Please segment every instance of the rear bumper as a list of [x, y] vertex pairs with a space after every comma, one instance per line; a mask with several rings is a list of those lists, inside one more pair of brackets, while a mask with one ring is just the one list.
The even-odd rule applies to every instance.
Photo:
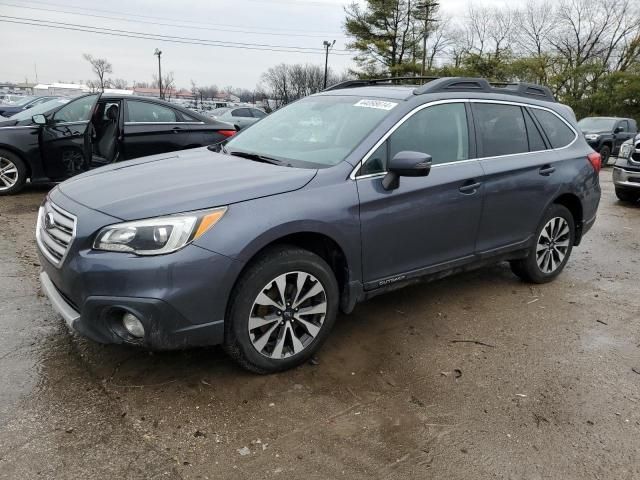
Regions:
[[613, 182], [616, 188], [629, 189], [640, 189], [640, 171], [627, 170], [616, 166], [613, 170]]

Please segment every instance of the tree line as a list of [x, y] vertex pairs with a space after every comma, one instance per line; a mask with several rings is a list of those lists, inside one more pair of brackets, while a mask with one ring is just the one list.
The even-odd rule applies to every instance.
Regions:
[[611, 114], [640, 117], [640, 4], [633, 0], [587, 0], [531, 1], [519, 9], [506, 4], [501, 7], [477, 6], [470, 2], [465, 16], [453, 19], [443, 14], [437, 0], [368, 0], [346, 6], [345, 30], [350, 39], [348, 47], [356, 51], [354, 75], [362, 78], [428, 75], [439, 76], [477, 76], [504, 82], [523, 81], [548, 85], [560, 101], [571, 105], [578, 116], [593, 114]]

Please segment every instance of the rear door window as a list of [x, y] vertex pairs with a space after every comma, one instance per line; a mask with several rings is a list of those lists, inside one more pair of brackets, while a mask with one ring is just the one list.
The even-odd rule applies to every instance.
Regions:
[[523, 112], [521, 107], [514, 105], [483, 103], [473, 103], [473, 111], [475, 124], [481, 141], [483, 157], [490, 157], [529, 152], [529, 145]]
[[149, 102], [133, 101], [127, 101], [128, 117], [128, 122], [145, 123], [173, 123], [177, 121], [176, 112], [171, 108]]
[[235, 117], [252, 117], [252, 115], [250, 109], [246, 108], [240, 108], [232, 111], [232, 116]]
[[569, 126], [554, 114], [548, 111], [537, 108], [532, 109], [534, 115], [541, 125], [545, 133], [553, 148], [561, 148], [570, 144], [575, 138], [575, 134]]

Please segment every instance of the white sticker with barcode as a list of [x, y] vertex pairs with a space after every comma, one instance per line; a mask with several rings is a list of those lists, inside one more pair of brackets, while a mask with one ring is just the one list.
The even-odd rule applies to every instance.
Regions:
[[390, 110], [394, 108], [398, 103], [392, 102], [379, 100], [367, 99], [363, 99], [354, 104], [354, 106], [359, 107], [372, 108], [384, 110]]

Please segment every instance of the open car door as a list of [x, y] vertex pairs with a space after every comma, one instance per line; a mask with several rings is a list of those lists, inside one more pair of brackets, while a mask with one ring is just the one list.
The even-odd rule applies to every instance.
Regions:
[[92, 153], [91, 144], [91, 119], [97, 102], [101, 94], [90, 94], [75, 99], [66, 104], [53, 113], [47, 116], [46, 124], [41, 127], [40, 142], [40, 149], [44, 169], [48, 177], [54, 180], [61, 180], [85, 171], [89, 168]]

